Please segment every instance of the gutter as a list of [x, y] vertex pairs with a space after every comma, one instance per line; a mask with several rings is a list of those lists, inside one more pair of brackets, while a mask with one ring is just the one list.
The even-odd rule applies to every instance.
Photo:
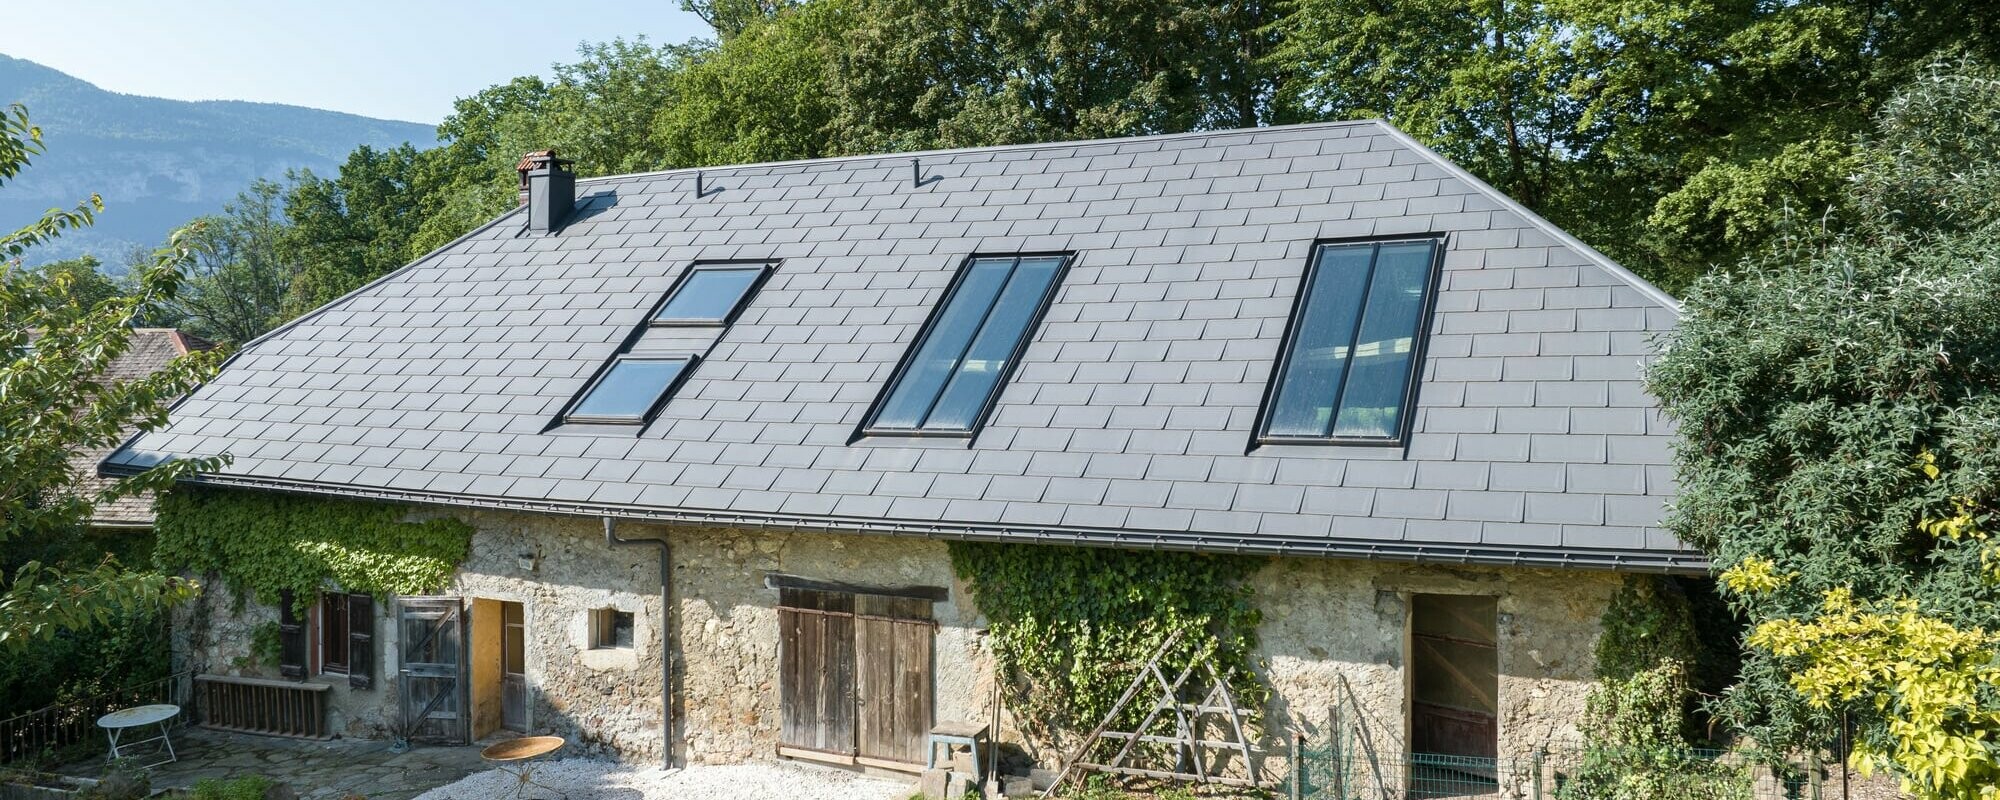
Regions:
[[670, 586], [671, 545], [665, 538], [635, 539], [621, 539], [616, 532], [616, 520], [610, 516], [603, 516], [602, 522], [606, 544], [611, 547], [654, 545], [658, 547], [662, 610], [659, 626], [662, 669], [662, 711], [663, 769], [673, 769], [672, 753], [674, 717], [672, 708], [674, 671], [671, 647], [671, 621], [673, 617]]
[[[385, 501], [603, 518], [612, 514], [627, 520], [687, 525], [894, 535], [932, 539], [1083, 546], [1275, 556], [1322, 557], [1425, 563], [1605, 570], [1706, 576], [1711, 565], [1701, 553], [1689, 551], [1366, 540], [1342, 537], [1090, 528], [1070, 526], [1021, 526], [821, 515], [787, 515], [555, 501], [533, 501], [458, 493], [416, 491], [225, 475], [206, 475], [180, 480], [187, 484], [255, 489]], [[100, 469], [110, 475], [140, 468], [106, 463]]]

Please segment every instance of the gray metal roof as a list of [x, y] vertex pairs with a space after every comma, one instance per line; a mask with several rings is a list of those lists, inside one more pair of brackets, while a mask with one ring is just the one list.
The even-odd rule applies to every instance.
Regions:
[[[909, 154], [707, 169], [708, 196], [696, 198], [692, 170], [581, 181], [579, 214], [556, 235], [523, 235], [517, 211], [253, 343], [175, 410], [170, 427], [136, 438], [106, 460], [106, 470], [131, 469], [181, 455], [232, 454], [235, 463], [203, 482], [426, 502], [756, 526], [1405, 559], [1660, 569], [1698, 569], [1703, 561], [1657, 526], [1673, 492], [1669, 427], [1639, 382], [1656, 333], [1676, 324], [1675, 301], [1383, 123], [1355, 122], [918, 154], [928, 184], [913, 186]], [[1309, 250], [1318, 239], [1429, 232], [1447, 234], [1444, 268], [1407, 447], [1248, 446]], [[851, 438], [966, 255], [1074, 250], [1076, 259], [988, 424], [974, 440]], [[720, 259], [774, 259], [780, 266], [644, 432], [549, 424], [692, 263]]]

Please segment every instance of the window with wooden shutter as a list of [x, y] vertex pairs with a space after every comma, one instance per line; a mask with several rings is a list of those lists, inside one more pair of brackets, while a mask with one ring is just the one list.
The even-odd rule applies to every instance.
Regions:
[[307, 677], [308, 632], [307, 620], [299, 614], [294, 593], [288, 590], [281, 592], [279, 629], [280, 639], [280, 650], [279, 671], [281, 676], [302, 680]]
[[347, 674], [349, 658], [349, 595], [329, 592], [321, 595], [319, 612], [320, 670], [323, 674]]
[[365, 594], [348, 595], [347, 604], [347, 653], [348, 657], [347, 672], [350, 687], [357, 689], [371, 688], [375, 660], [373, 642], [373, 596]]

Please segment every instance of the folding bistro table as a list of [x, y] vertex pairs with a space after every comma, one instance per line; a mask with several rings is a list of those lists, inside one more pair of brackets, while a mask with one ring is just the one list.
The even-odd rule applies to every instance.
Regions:
[[[110, 747], [109, 759], [114, 761], [126, 755], [121, 749], [129, 750], [134, 746], [157, 741], [162, 745], [163, 759], [138, 766], [142, 768], [162, 765], [178, 760], [171, 746], [169, 722], [181, 712], [180, 706], [169, 704], [155, 704], [124, 709], [106, 714], [97, 720], [97, 725], [107, 731]], [[130, 741], [121, 741], [123, 734], [129, 730], [158, 725], [158, 736]]]

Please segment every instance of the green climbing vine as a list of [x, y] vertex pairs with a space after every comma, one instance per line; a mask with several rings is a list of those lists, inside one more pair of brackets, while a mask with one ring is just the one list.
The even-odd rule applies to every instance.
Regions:
[[348, 500], [181, 486], [160, 496], [157, 506], [155, 563], [165, 571], [220, 574], [236, 591], [252, 593], [261, 603], [274, 604], [286, 589], [305, 599], [328, 587], [375, 595], [428, 593], [442, 589], [469, 551], [472, 527], [453, 519], [405, 521], [408, 507]]
[[[1184, 632], [1163, 666], [1171, 677], [1196, 658], [1212, 656], [1242, 707], [1261, 710], [1270, 693], [1255, 672], [1253, 660], [1260, 617], [1247, 579], [1266, 562], [1254, 557], [964, 542], [951, 544], [952, 562], [990, 623], [991, 645], [1011, 691], [1008, 703], [1031, 738], [1061, 746], [1065, 737], [1089, 732], [1111, 709], [1134, 675], [1171, 631]], [[1135, 724], [1144, 711], [1137, 702], [1126, 725]]]

